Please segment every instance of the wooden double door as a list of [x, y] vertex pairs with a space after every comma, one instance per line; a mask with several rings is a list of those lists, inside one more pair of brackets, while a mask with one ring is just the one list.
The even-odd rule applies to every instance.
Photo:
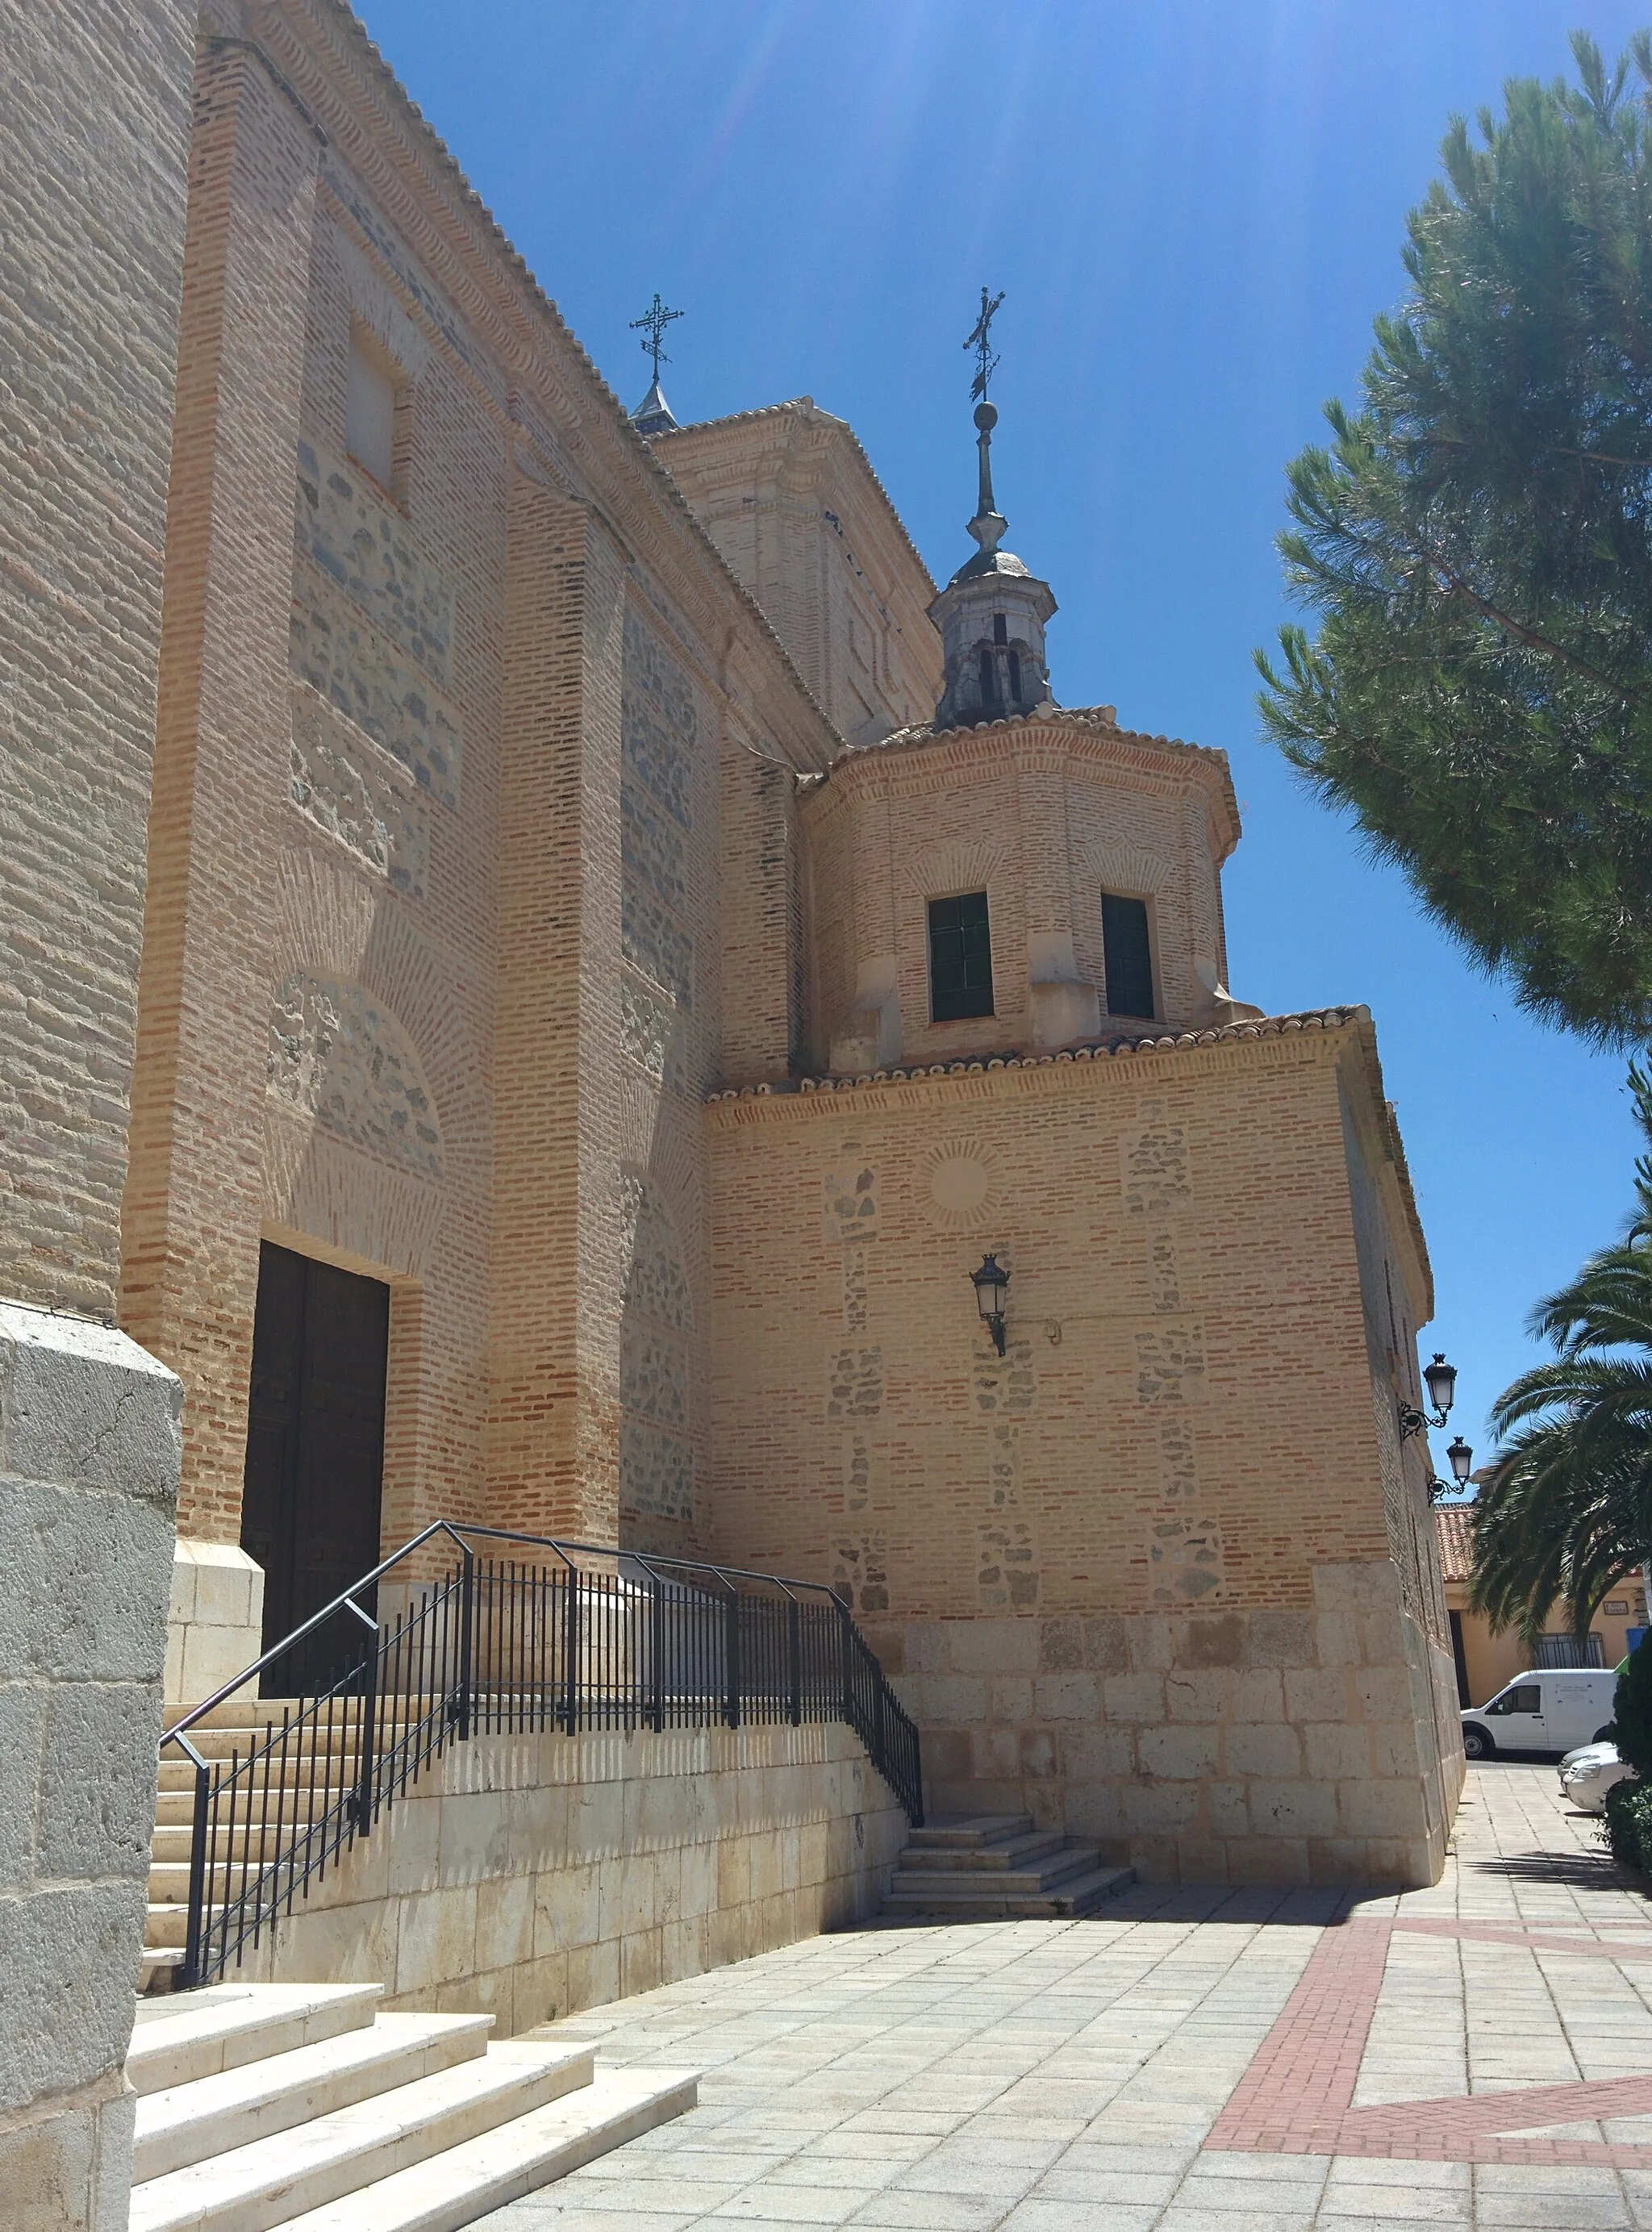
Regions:
[[[261, 1247], [242, 1521], [242, 1546], [265, 1570], [263, 1648], [268, 1651], [379, 1562], [389, 1287], [265, 1242]], [[314, 1695], [340, 1678], [360, 1657], [366, 1628], [346, 1612], [269, 1668], [262, 1689], [266, 1696]]]

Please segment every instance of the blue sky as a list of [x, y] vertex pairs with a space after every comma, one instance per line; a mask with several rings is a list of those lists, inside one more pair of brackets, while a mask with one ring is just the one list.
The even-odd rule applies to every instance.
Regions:
[[612, 0], [577, 7], [526, 0], [363, 0], [368, 29], [612, 386], [634, 405], [648, 377], [630, 321], [658, 289], [688, 315], [671, 329], [665, 393], [684, 422], [806, 394], [852, 422], [937, 578], [967, 555], [974, 467], [964, 338], [985, 281], [1005, 289], [994, 479], [1013, 547], [1057, 592], [1049, 664], [1063, 703], [1114, 703], [1125, 723], [1227, 749], [1247, 830], [1225, 879], [1232, 989], [1273, 1011], [1363, 1000], [1375, 1011], [1388, 1091], [1397, 1105], [1435, 1272], [1438, 1314], [1428, 1337], [1461, 1368], [1457, 1418], [1482, 1450], [1486, 1403], [1536, 1355], [1522, 1328], [1527, 1307], [1614, 1230], [1627, 1209], [1633, 1144], [1622, 1060], [1533, 1024], [1419, 913], [1400, 874], [1367, 863], [1349, 830], [1313, 802], [1258, 736], [1251, 654], [1285, 616], [1275, 554], [1286, 460], [1318, 433], [1324, 399], [1354, 396], [1374, 314], [1401, 299], [1403, 214], [1426, 191], [1448, 113], [1496, 102], [1507, 75], [1562, 72], [1574, 23], [1615, 55], [1652, 12], [1579, 0], [1024, 0], [989, 10], [928, 0]]

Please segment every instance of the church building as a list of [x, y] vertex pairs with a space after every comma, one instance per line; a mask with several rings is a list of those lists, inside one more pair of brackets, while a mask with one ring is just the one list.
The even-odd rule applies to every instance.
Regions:
[[634, 419], [614, 396], [349, 12], [334, 0], [206, 0], [196, 87], [119, 1323], [184, 1381], [184, 1458], [167, 1697], [198, 1701], [430, 1521], [444, 1517], [806, 1576], [840, 1590], [920, 1728], [932, 1810], [1028, 1813], [1156, 1878], [1422, 1884], [1439, 1874], [1461, 1769], [1452, 1658], [1421, 1443], [1399, 1431], [1432, 1298], [1426, 1250], [1364, 1008], [1267, 1017], [1232, 994], [1219, 879], [1240, 827], [1225, 755], [1061, 704], [1056, 595], [1007, 545], [991, 479], [992, 402], [976, 408], [974, 550], [939, 592], [851, 428], [807, 399], [678, 427], [656, 383]]

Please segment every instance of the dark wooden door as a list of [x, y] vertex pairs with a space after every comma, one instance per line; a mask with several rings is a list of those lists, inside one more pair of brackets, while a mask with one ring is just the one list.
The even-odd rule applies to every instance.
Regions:
[[[261, 1248], [243, 1510], [242, 1545], [265, 1570], [263, 1646], [266, 1651], [373, 1568], [380, 1557], [380, 1521], [389, 1289], [383, 1282], [345, 1272], [266, 1242]], [[367, 1631], [347, 1615], [333, 1621], [269, 1670], [264, 1695], [312, 1694], [337, 1678], [357, 1657]]]

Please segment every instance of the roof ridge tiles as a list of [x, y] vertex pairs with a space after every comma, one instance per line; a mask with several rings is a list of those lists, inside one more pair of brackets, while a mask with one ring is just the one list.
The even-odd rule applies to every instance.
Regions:
[[1147, 745], [1224, 762], [1227, 756], [1221, 749], [1157, 733], [1124, 728], [1118, 723], [1114, 706], [1062, 707], [1046, 705], [965, 726], [938, 729], [931, 723], [917, 724], [894, 731], [875, 742], [847, 746], [832, 765], [871, 753], [910, 747], [930, 742], [947, 742], [1035, 724], [1105, 726], [1122, 743]]
[[705, 1096], [707, 1103], [840, 1092], [872, 1086], [1103, 1060], [1145, 1053], [1178, 1051], [1335, 1028], [1371, 1019], [1369, 1007], [1357, 1003], [1177, 1032], [1167, 1031], [1088, 1041], [1045, 1054], [1010, 1049], [936, 1062], [896, 1066], [854, 1074], [826, 1074], [712, 1091]]

